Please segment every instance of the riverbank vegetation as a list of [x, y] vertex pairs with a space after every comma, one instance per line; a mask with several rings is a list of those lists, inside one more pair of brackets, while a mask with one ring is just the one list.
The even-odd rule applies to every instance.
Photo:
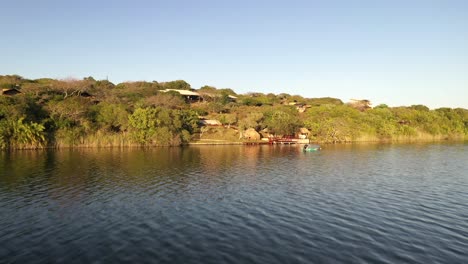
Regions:
[[[114, 84], [106, 80], [96, 80], [90, 77], [79, 80], [59, 80], [44, 78], [32, 80], [16, 75], [0, 75], [0, 149], [88, 146], [174, 146], [205, 139], [236, 141], [245, 140], [244, 132], [251, 127], [263, 135], [295, 135], [301, 127], [309, 130], [307, 136], [314, 142], [399, 141], [467, 139], [468, 131], [468, 110], [461, 108], [441, 108], [432, 110], [423, 105], [392, 107], [381, 105], [370, 108], [365, 100], [347, 105], [337, 98], [306, 98], [296, 95], [251, 93], [238, 95], [231, 89], [219, 89], [208, 86], [195, 90], [186, 82], [182, 80], [167, 82], [128, 82]], [[204, 126], [202, 120], [219, 120], [218, 126]], [[175, 90], [194, 91], [198, 96], [182, 94]]]

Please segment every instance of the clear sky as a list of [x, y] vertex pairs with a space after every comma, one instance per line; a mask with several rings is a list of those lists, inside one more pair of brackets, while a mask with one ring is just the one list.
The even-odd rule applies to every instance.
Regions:
[[445, 106], [468, 108], [468, 0], [363, 0], [283, 1], [267, 0], [174, 0], [160, 1], [143, 0], [113, 1], [85, 0], [74, 1], [58, 0], [0, 0], [0, 74], [18, 74], [26, 78], [52, 77], [59, 78], [92, 76], [97, 79], [108, 79], [113, 82], [147, 80], [166, 81], [182, 79], [190, 83], [194, 89], [208, 84], [220, 88], [230, 88], [239, 93], [254, 92], [298, 94], [307, 97], [335, 97], [347, 101], [352, 98], [371, 100], [374, 104], [385, 103], [391, 106], [423, 104], [433, 108]]

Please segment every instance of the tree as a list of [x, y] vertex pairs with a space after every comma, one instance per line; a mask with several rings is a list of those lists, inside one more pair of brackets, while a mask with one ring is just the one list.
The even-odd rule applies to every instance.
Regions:
[[99, 128], [103, 128], [104, 130], [117, 132], [126, 130], [128, 126], [128, 113], [124, 105], [120, 104], [116, 104], [103, 102], [98, 105], [97, 108], [96, 121]]
[[55, 88], [61, 91], [62, 91], [64, 98], [68, 98], [67, 97], [76, 95], [77, 96], [81, 95], [83, 92], [87, 91], [92, 88], [92, 85], [94, 81], [94, 79], [89, 79], [85, 78], [84, 80], [69, 79], [61, 81]]
[[199, 119], [198, 114], [196, 111], [192, 110], [188, 109], [190, 110], [179, 110], [175, 112], [177, 116], [176, 120], [180, 120], [181, 125], [180, 128], [187, 131], [191, 134], [198, 132], [199, 128], [198, 123], [199, 123]]
[[263, 113], [259, 112], [250, 112], [245, 115], [239, 115], [237, 119], [239, 120], [237, 122], [240, 135], [239, 133], [239, 139], [243, 138], [243, 131], [244, 131], [249, 128], [253, 128], [257, 130], [260, 128], [260, 123], [263, 119], [264, 117]]
[[305, 122], [304, 120], [305, 126], [311, 131], [312, 139], [328, 142], [343, 142], [350, 141], [358, 137], [361, 127], [359, 126], [361, 119], [361, 115], [359, 111], [346, 105], [334, 105], [326, 104], [328, 105], [315, 106], [309, 109], [306, 113]]
[[316, 98], [306, 99], [306, 103], [313, 106], [330, 105], [343, 105], [343, 103], [340, 99], [328, 97], [324, 97], [320, 98]]
[[302, 122], [299, 120], [297, 115], [293, 115], [287, 112], [278, 110], [268, 114], [266, 118], [265, 122], [268, 128], [276, 134], [279, 135], [292, 135], [302, 126]]
[[228, 125], [229, 129], [232, 124], [236, 123], [237, 119], [237, 116], [234, 114], [221, 114], [219, 117], [219, 121], [224, 125]]
[[172, 109], [176, 109], [185, 108], [188, 106], [186, 102], [182, 96], [179, 93], [175, 92], [169, 92], [165, 93], [163, 92], [159, 92], [155, 95], [149, 96], [144, 99], [144, 104], [147, 106], [152, 106], [156, 107], [157, 106], [164, 107]]
[[422, 111], [427, 112], [431, 110], [427, 107], [428, 106], [422, 105], [418, 104], [420, 105], [411, 105], [411, 107], [410, 108], [418, 111]]
[[388, 105], [386, 104], [380, 104], [376, 106], [375, 105], [374, 109], [384, 108], [388, 108]]
[[189, 134], [196, 131], [197, 127], [195, 127], [198, 121], [198, 117], [194, 111], [174, 110], [158, 107], [137, 107], [133, 113], [129, 117], [129, 127], [133, 140], [137, 143], [145, 145], [180, 145], [182, 142], [190, 140]]
[[173, 81], [161, 83], [161, 84], [164, 89], [168, 89], [185, 90], [191, 90], [191, 88], [190, 84], [183, 80], [175, 80], [177, 81]]

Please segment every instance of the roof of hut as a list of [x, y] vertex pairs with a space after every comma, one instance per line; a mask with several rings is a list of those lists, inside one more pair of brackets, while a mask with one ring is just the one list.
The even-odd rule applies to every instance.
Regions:
[[200, 96], [200, 94], [196, 92], [188, 90], [172, 89], [166, 89], [161, 91], [162, 92], [168, 92], [173, 91], [177, 92], [182, 95], [187, 96]]
[[200, 122], [201, 125], [210, 126], [220, 126], [223, 124], [220, 121], [212, 119], [201, 119]]
[[0, 94], [7, 95], [15, 95], [20, 93], [22, 92], [15, 88], [6, 88], [2, 89]]

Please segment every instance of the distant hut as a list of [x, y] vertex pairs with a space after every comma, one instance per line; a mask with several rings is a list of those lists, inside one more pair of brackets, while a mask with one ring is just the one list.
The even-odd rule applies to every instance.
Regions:
[[222, 124], [219, 120], [211, 119], [200, 118], [200, 122], [199, 120], [200, 125], [205, 126], [222, 126]]
[[11, 96], [21, 93], [18, 89], [14, 88], [4, 88], [1, 93], [2, 95]]
[[368, 109], [373, 108], [371, 107], [371, 103], [369, 100], [363, 99], [365, 100], [351, 99], [349, 103], [347, 104], [354, 108], [359, 110], [360, 111], [364, 111]]
[[248, 128], [250, 129], [245, 130], [243, 134], [244, 139], [253, 140], [259, 140], [261, 139], [261, 135], [253, 128]]
[[231, 102], [236, 102], [238, 98], [238, 97], [232, 95], [228, 95], [228, 100]]
[[198, 102], [202, 101], [202, 98], [200, 94], [194, 91], [189, 90], [173, 89], [164, 89], [166, 90], [161, 90], [161, 92], [172, 92], [170, 91], [176, 92], [183, 96], [186, 100], [187, 102], [191, 103]]
[[303, 113], [309, 108], [311, 108], [311, 105], [301, 104], [296, 104], [296, 108], [299, 113]]
[[89, 92], [85, 91], [82, 92], [81, 93], [80, 91], [79, 96], [87, 98], [92, 97], [92, 96]]

